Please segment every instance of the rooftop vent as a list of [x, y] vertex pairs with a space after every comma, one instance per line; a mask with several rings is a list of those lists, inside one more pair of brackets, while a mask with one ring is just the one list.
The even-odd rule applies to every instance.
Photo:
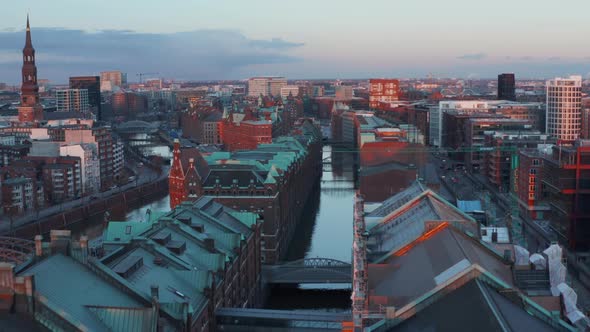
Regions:
[[177, 217], [176, 219], [181, 222], [185, 224], [190, 225], [190, 224], [192, 220], [193, 219], [189, 216], [187, 217]]
[[114, 267], [113, 271], [118, 274], [123, 278], [127, 278], [136, 271], [143, 266], [143, 258], [140, 256], [130, 255], [125, 258]]
[[171, 234], [168, 232], [162, 232], [153, 236], [152, 239], [153, 240], [158, 243], [162, 245], [166, 245], [171, 239]]
[[205, 246], [207, 250], [211, 252], [215, 252], [215, 240], [212, 238], [206, 238], [204, 241]]
[[184, 241], [170, 241], [166, 246], [168, 249], [178, 255], [181, 255], [186, 249], [186, 242]]
[[205, 226], [202, 224], [192, 224], [191, 227], [195, 230], [200, 233], [204, 233], [205, 231]]

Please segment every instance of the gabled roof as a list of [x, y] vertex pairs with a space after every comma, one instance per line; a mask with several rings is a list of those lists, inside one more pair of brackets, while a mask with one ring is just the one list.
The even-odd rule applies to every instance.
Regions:
[[403, 205], [413, 199], [426, 190], [426, 188], [418, 181], [414, 181], [411, 186], [393, 196], [382, 202], [380, 206], [367, 215], [367, 217], [384, 217], [392, 212], [396, 210]]
[[481, 244], [478, 240], [471, 238], [448, 224], [441, 224], [442, 226], [434, 229], [402, 249], [393, 253], [374, 264], [369, 264], [369, 288], [371, 296], [375, 296], [371, 302], [373, 305], [380, 304], [401, 307], [417, 299], [460, 271], [473, 264], [477, 264], [491, 273], [505, 284], [512, 287], [512, 275], [510, 264], [504, 261], [498, 254]]
[[[203, 292], [205, 287], [211, 283], [210, 271], [194, 270], [191, 265], [170, 254], [160, 247], [145, 241], [138, 241], [139, 245], [131, 248], [106, 264], [113, 272], [128, 259], [141, 259], [142, 263], [141, 267], [131, 274], [120, 278], [124, 279], [131, 289], [144, 295], [150, 296], [152, 284], [161, 285], [158, 296], [161, 308], [177, 319], [186, 319], [181, 304], [187, 301], [191, 313], [202, 309], [208, 301]], [[157, 259], [162, 259], [163, 263], [156, 263]]]
[[[534, 307], [533, 303], [525, 301], [518, 295], [510, 297], [502, 294], [505, 285], [495, 282], [488, 272], [477, 267], [472, 267], [470, 272], [478, 275], [462, 283], [458, 280], [454, 281], [447, 291], [440, 289], [399, 310], [399, 315], [388, 322], [375, 325], [390, 325], [383, 331], [476, 331], [482, 332], [503, 331], [542, 331], [569, 330], [565, 322], [555, 319], [547, 312], [541, 312], [529, 313], [530, 307]], [[370, 332], [378, 328], [369, 328]]]
[[[423, 190], [419, 183], [394, 196], [392, 200], [386, 200], [387, 204], [365, 216], [369, 238], [367, 244], [370, 256], [377, 262], [387, 257], [392, 253], [402, 248], [421, 236], [425, 230], [428, 222], [447, 221], [466, 229], [473, 234], [477, 234], [477, 225], [473, 218], [459, 210], [453, 205], [429, 189]], [[412, 196], [418, 191], [418, 196]]]

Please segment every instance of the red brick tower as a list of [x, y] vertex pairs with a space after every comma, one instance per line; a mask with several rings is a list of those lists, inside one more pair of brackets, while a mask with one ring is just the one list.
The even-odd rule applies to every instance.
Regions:
[[195, 166], [195, 161], [192, 157], [189, 160], [189, 165], [187, 171], [185, 175], [185, 186], [186, 200], [192, 201], [196, 201], [198, 197], [202, 194], [201, 185], [202, 180]]
[[29, 21], [29, 19], [27, 15], [26, 42], [23, 51], [22, 83], [21, 92], [21, 104], [18, 109], [19, 117], [19, 122], [37, 122], [43, 119], [43, 109], [39, 102], [39, 88], [37, 82], [37, 69], [35, 63], [35, 51], [32, 45]]
[[169, 177], [169, 182], [170, 204], [171, 209], [173, 209], [183, 201], [187, 198], [187, 194], [185, 184], [185, 176], [181, 160], [180, 151], [180, 144], [177, 138], [174, 142], [173, 157], [172, 165], [170, 170]]

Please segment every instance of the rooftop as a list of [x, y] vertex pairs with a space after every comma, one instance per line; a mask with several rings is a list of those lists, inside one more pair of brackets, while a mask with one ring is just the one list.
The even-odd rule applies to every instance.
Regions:
[[[35, 287], [40, 296], [40, 301], [54, 311], [63, 315], [67, 315], [70, 322], [77, 322], [77, 325], [92, 331], [122, 331], [121, 326], [112, 325], [110, 320], [106, 319], [106, 315], [118, 315], [121, 324], [127, 323], [127, 331], [144, 331], [144, 325], [141, 321], [152, 315], [151, 307], [122, 291], [70, 257], [58, 253], [43, 260], [20, 274], [21, 276], [28, 275], [35, 275]], [[64, 278], [64, 276], [76, 276], [71, 278]]]

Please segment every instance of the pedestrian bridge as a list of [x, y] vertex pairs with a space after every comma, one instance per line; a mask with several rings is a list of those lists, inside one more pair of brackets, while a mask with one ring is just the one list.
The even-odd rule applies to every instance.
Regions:
[[283, 310], [261, 309], [239, 308], [221, 308], [216, 310], [217, 329], [221, 331], [250, 331], [254, 329], [258, 331], [301, 331], [318, 330], [322, 331], [331, 330], [342, 330], [343, 323], [351, 320], [351, 312], [328, 312], [305, 310]]
[[328, 258], [310, 258], [274, 265], [267, 265], [263, 266], [263, 274], [265, 282], [269, 284], [299, 284], [312, 283], [316, 284], [323, 283], [352, 283], [352, 267], [350, 263]]
[[0, 262], [6, 262], [11, 263], [17, 266], [27, 262], [33, 258], [35, 251], [35, 245], [33, 241], [17, 238], [10, 237], [6, 237], [0, 236]]

